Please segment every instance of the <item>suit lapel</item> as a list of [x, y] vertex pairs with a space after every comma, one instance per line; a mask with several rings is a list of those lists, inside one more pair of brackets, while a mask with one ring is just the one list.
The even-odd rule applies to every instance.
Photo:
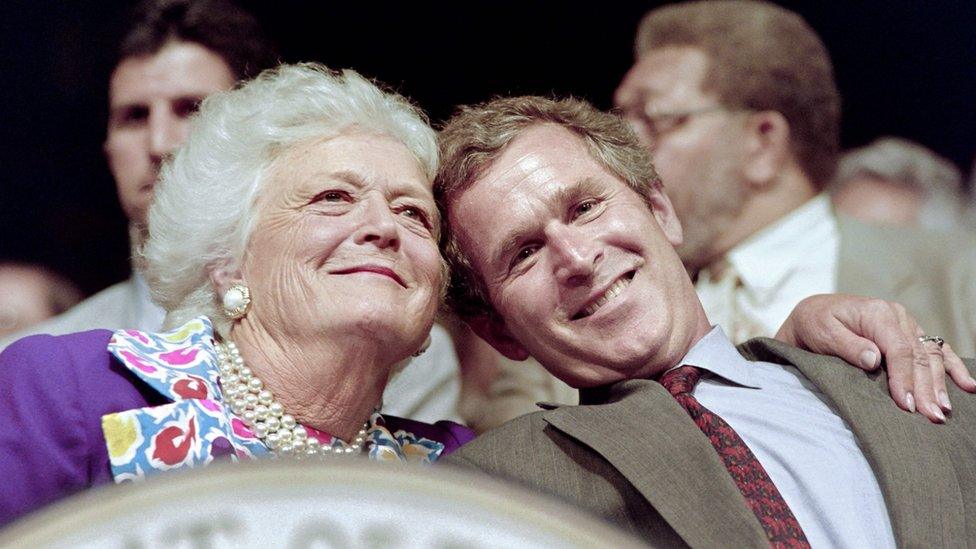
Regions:
[[547, 413], [544, 418], [552, 426], [592, 449], [613, 465], [688, 544], [694, 546], [769, 547], [764, 532], [711, 445], [687, 414], [657, 382], [643, 380], [630, 380], [615, 385], [609, 402], [604, 404], [560, 408]]
[[959, 540], [967, 538], [963, 498], [938, 426], [933, 426], [922, 416], [901, 411], [888, 396], [887, 377], [882, 371], [868, 374], [836, 358], [812, 354], [770, 339], [753, 339], [739, 347], [747, 359], [794, 365], [830, 399], [835, 410], [850, 426], [873, 470], [884, 494], [887, 508], [899, 546], [920, 546], [939, 545], [938, 539]]

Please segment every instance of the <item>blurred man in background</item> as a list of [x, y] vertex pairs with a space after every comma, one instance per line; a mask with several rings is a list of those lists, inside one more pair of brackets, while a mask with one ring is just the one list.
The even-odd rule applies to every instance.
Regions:
[[965, 216], [967, 203], [960, 171], [953, 163], [920, 144], [898, 137], [882, 137], [866, 146], [848, 151], [841, 158], [837, 173], [830, 187], [832, 201], [837, 211], [849, 215], [869, 224], [905, 226], [912, 226], [935, 231], [948, 232], [972, 229]]
[[678, 251], [690, 273], [697, 275], [696, 287], [711, 321], [723, 326], [736, 343], [758, 335], [772, 336], [797, 302], [810, 295], [841, 292], [882, 298], [903, 303], [929, 333], [942, 335], [966, 356], [976, 351], [976, 302], [969, 296], [976, 295], [976, 252], [970, 243], [935, 243], [928, 234], [900, 231], [896, 233], [835, 216], [827, 196], [820, 193], [835, 173], [839, 149], [840, 99], [827, 49], [801, 16], [767, 2], [740, 0], [716, 2], [685, 2], [656, 8], [643, 17], [636, 39], [636, 60], [615, 93], [615, 103], [651, 152], [686, 234]]
[[[162, 161], [185, 140], [188, 120], [202, 100], [210, 94], [228, 89], [237, 82], [275, 64], [277, 56], [254, 17], [225, 0], [157, 0], [141, 3], [119, 49], [118, 61], [110, 77], [109, 90], [109, 114], [104, 150], [118, 193], [120, 204], [129, 221], [129, 233], [134, 257], [146, 234], [146, 217]], [[163, 311], [151, 301], [138, 264], [134, 261], [131, 277], [96, 294], [58, 317], [0, 341], [0, 348], [29, 333], [62, 334], [97, 328], [117, 329], [123, 327], [151, 331], [158, 329], [162, 323]]]

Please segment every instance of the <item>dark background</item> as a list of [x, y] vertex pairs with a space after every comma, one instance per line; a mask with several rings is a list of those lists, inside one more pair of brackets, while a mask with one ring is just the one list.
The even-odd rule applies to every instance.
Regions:
[[[101, 151], [106, 115], [106, 89], [116, 46], [130, 2], [116, 3], [44, 0], [12, 0], [0, 6], [0, 50], [2, 57], [0, 108], [0, 258], [45, 263], [76, 281], [89, 294], [128, 275], [126, 225]], [[351, 67], [387, 83], [425, 107], [435, 122], [448, 117], [455, 105], [507, 94], [573, 94], [607, 109], [615, 86], [630, 65], [633, 33], [642, 13], [661, 2], [593, 2], [577, 8], [565, 3], [430, 3], [410, 7], [372, 2], [346, 3], [254, 0], [241, 2], [260, 18], [286, 61], [317, 60], [336, 68]], [[861, 2], [797, 1], [781, 3], [803, 14], [824, 40], [833, 57], [844, 102], [844, 146], [859, 146], [884, 133], [905, 136], [929, 146], [968, 172], [976, 146], [976, 4], [973, 0], [891, 1], [870, 0]]]

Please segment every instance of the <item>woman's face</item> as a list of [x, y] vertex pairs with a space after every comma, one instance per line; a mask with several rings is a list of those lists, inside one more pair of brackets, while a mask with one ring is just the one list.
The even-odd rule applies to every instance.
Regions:
[[442, 265], [437, 246], [439, 219], [428, 179], [410, 151], [396, 139], [384, 135], [351, 130], [335, 138], [304, 143], [285, 151], [274, 163], [257, 204], [258, 220], [248, 245], [241, 273], [251, 290], [252, 308], [247, 317], [273, 335], [283, 335], [293, 342], [335, 336], [350, 336], [349, 342], [370, 341], [389, 350], [392, 359], [399, 359], [416, 350], [423, 342], [433, 321], [442, 282]]

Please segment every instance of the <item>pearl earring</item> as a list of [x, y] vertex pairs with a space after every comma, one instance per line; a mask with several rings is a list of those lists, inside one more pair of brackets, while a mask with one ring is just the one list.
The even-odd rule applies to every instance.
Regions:
[[244, 317], [249, 310], [251, 302], [249, 289], [246, 285], [238, 283], [230, 287], [223, 295], [222, 301], [224, 312], [230, 319], [237, 320]]

